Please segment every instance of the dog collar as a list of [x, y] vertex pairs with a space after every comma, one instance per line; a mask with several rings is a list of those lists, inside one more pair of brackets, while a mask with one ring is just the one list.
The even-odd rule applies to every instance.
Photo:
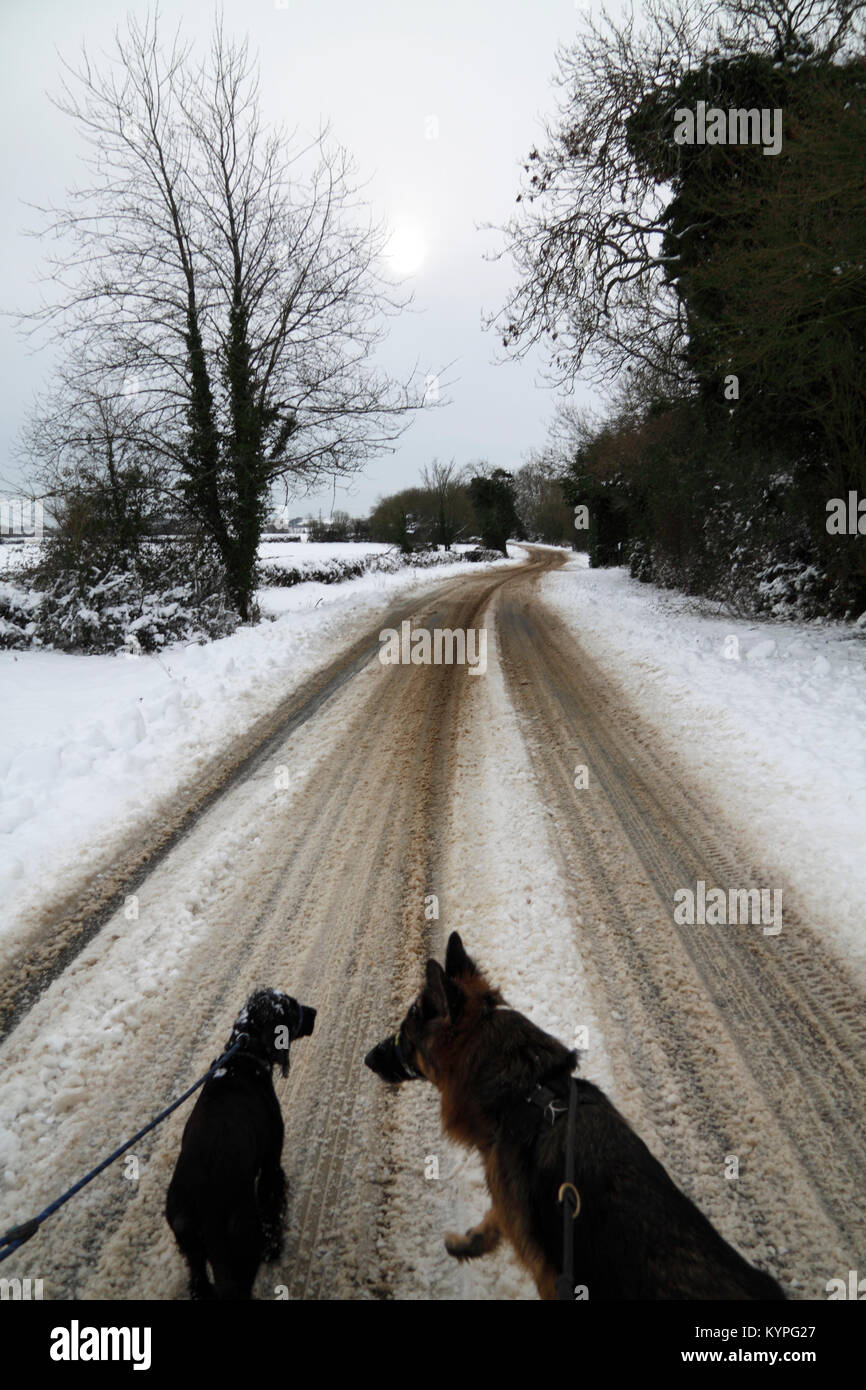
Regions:
[[250, 1035], [245, 1032], [241, 1032], [233, 1036], [234, 1042], [238, 1045], [238, 1049], [231, 1061], [239, 1059], [246, 1059], [251, 1061], [269, 1075], [271, 1071], [272, 1065], [246, 1048], [250, 1041]]
[[241, 1051], [237, 1055], [242, 1058], [249, 1060], [262, 1069], [266, 1074], [271, 1072], [272, 1064], [250, 1052]]

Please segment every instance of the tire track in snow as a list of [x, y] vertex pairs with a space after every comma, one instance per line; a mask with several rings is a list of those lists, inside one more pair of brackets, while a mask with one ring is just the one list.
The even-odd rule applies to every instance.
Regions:
[[[381, 1256], [382, 1233], [392, 1220], [386, 1202], [395, 1169], [415, 1161], [395, 1098], [363, 1066], [363, 1054], [394, 1022], [417, 987], [429, 946], [423, 906], [436, 875], [437, 840], [456, 742], [461, 694], [474, 680], [457, 667], [381, 667], [375, 642], [371, 661], [356, 651], [357, 670], [303, 721], [293, 717], [231, 775], [227, 790], [212, 799], [141, 883], [139, 923], [130, 924], [117, 912], [39, 998], [0, 1048], [0, 1103], [14, 1111], [26, 1096], [24, 1144], [32, 1140], [32, 1160], [2, 1201], [9, 1222], [40, 1206], [211, 1063], [248, 992], [259, 983], [276, 983], [319, 1009], [316, 1034], [295, 1047], [288, 1082], [277, 1081], [286, 1120], [285, 1163], [291, 1197], [282, 1261], [259, 1272], [258, 1297], [272, 1298], [280, 1285], [294, 1298], [389, 1297], [394, 1273]], [[45, 1277], [48, 1298], [182, 1298], [185, 1274], [163, 1215], [164, 1196], [187, 1113], [185, 1107], [140, 1147], [141, 1179], [130, 1184], [114, 1169], [50, 1222], [7, 1266], [8, 1275]], [[417, 598], [410, 614], [421, 624], [462, 627], [513, 572], [473, 576]], [[39, 1050], [53, 1033], [58, 1049], [40, 1089]], [[299, 770], [278, 800], [272, 773], [281, 763]], [[105, 1036], [104, 1015], [118, 1013], [119, 1046]], [[137, 996], [126, 1006], [108, 997], [119, 981]], [[67, 1063], [82, 1084], [69, 1089]]]
[[[822, 1297], [825, 1280], [857, 1264], [865, 1232], [862, 1200], [866, 1184], [864, 1132], [866, 1013], [854, 983], [791, 909], [792, 895], [785, 885], [783, 933], [765, 938], [758, 927], [677, 927], [673, 921], [673, 891], [702, 879], [726, 887], [767, 886], [758, 866], [741, 862], [732, 831], [707, 815], [673, 749], [655, 748], [642, 730], [639, 717], [525, 581], [500, 593], [498, 616], [504, 666], [534, 760], [539, 794], [550, 809], [564, 872], [572, 886], [582, 954], [595, 975], [595, 996], [607, 1002], [605, 1031], [632, 1072], [628, 1112], [674, 1174], [737, 1244], [789, 1282], [796, 1278], [809, 1297]], [[723, 1180], [726, 1154], [741, 1155], [740, 1181]], [[576, 763], [589, 767], [589, 788], [576, 790], [573, 778]]]
[[[379, 646], [377, 637], [367, 632], [311, 679], [238, 735], [232, 746], [196, 773], [195, 781], [171, 801], [156, 808], [148, 824], [137, 827], [127, 843], [107, 864], [88, 870], [88, 877], [59, 898], [51, 899], [6, 968], [0, 984], [0, 1041], [6, 1036], [50, 984], [75, 958], [155, 869], [216, 801], [237, 783], [253, 775], [291, 731], [302, 726], [349, 683], [376, 656]], [[418, 609], [419, 598], [392, 606], [380, 619], [381, 627], [396, 627]], [[450, 590], [454, 581], [426, 592], [423, 601], [428, 603]]]

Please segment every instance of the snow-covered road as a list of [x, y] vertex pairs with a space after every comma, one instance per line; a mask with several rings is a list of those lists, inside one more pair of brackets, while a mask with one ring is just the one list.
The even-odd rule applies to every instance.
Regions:
[[[863, 1245], [864, 1012], [859, 982], [845, 964], [845, 939], [821, 934], [802, 905], [815, 885], [774, 841], [759, 855], [748, 818], [733, 797], [723, 812], [675, 722], [668, 740], [650, 700], [648, 718], [629, 686], [633, 668], [604, 660], [605, 622], [581, 638], [567, 586], [585, 577], [555, 553], [536, 552], [531, 563], [439, 583], [402, 603], [416, 627], [487, 630], [487, 674], [449, 666], [381, 665], [377, 632], [401, 615], [379, 616], [291, 696], [238, 732], [239, 745], [203, 765], [200, 809], [167, 837], [157, 862], [122, 900], [45, 989], [35, 977], [20, 1018], [0, 1049], [0, 1228], [29, 1216], [208, 1067], [253, 985], [276, 984], [319, 1009], [315, 1035], [294, 1048], [289, 1081], [276, 1081], [285, 1114], [290, 1210], [283, 1262], [260, 1272], [257, 1297], [365, 1298], [532, 1297], [535, 1292], [505, 1250], [468, 1268], [446, 1255], [441, 1234], [477, 1221], [486, 1206], [479, 1165], [442, 1141], [434, 1092], [421, 1083], [391, 1092], [363, 1068], [363, 1052], [400, 1018], [423, 977], [423, 963], [456, 927], [512, 1003], [568, 1042], [584, 1046], [583, 1073], [605, 1087], [675, 1178], [744, 1254], [773, 1271], [794, 1297], [823, 1298], [826, 1281], [856, 1267]], [[139, 1147], [137, 1168], [116, 1164], [4, 1266], [5, 1275], [43, 1278], [46, 1298], [181, 1298], [185, 1274], [161, 1211], [186, 1112], [179, 1113]], [[784, 892], [784, 927], [676, 925], [672, 894], [699, 880], [739, 889], [771, 883]]]

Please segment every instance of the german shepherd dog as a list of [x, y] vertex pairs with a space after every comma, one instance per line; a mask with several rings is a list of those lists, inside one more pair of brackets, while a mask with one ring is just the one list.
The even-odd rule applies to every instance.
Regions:
[[[457, 932], [448, 941], [445, 969], [431, 959], [426, 966], [426, 983], [395, 1034], [373, 1048], [364, 1061], [380, 1078], [393, 1084], [424, 1077], [439, 1089], [443, 1129], [457, 1143], [481, 1151], [492, 1206], [481, 1222], [463, 1234], [446, 1234], [446, 1250], [460, 1260], [479, 1257], [495, 1249], [504, 1235], [533, 1278], [542, 1299], [553, 1299], [563, 1263], [563, 1210], [556, 1199], [565, 1175], [569, 1091], [578, 1056], [508, 1005], [467, 955]], [[754, 1267], [732, 1248], [674, 1182], [602, 1091], [588, 1080], [578, 1079], [574, 1181], [581, 1201], [574, 1225], [575, 1294], [595, 1300], [778, 1300], [786, 1297], [774, 1278]]]
[[[192, 1299], [249, 1299], [261, 1260], [275, 1260], [281, 1251], [285, 1208], [285, 1177], [281, 1166], [284, 1126], [272, 1079], [272, 1066], [278, 1062], [284, 1077], [289, 1073], [289, 1042], [312, 1034], [317, 1011], [278, 991], [266, 988], [251, 995], [234, 1025], [225, 1053], [240, 1042], [242, 1047], [206, 1081], [183, 1132], [181, 1149], [167, 1195], [166, 1216], [189, 1267], [189, 1291]], [[213, 1285], [208, 1277], [208, 1263], [213, 1275]]]

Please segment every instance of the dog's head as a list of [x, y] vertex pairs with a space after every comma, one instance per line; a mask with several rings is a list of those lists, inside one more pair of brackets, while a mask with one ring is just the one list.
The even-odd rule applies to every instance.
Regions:
[[251, 995], [235, 1023], [230, 1042], [231, 1046], [245, 1035], [249, 1040], [249, 1044], [269, 1062], [279, 1064], [283, 1075], [287, 1075], [289, 1067], [289, 1046], [292, 1041], [312, 1034], [316, 1015], [316, 1009], [301, 1004], [291, 996], [274, 989], [261, 989]]
[[427, 960], [425, 985], [410, 1007], [397, 1032], [383, 1040], [365, 1056], [365, 1064], [383, 1080], [395, 1084], [414, 1079], [434, 1079], [435, 1068], [432, 1056], [437, 1040], [446, 1028], [459, 1022], [465, 1008], [468, 994], [475, 985], [483, 987], [484, 1001], [491, 1008], [502, 1002], [501, 995], [482, 979], [475, 964], [465, 951], [460, 937], [455, 931], [449, 938], [444, 969], [437, 961]]

